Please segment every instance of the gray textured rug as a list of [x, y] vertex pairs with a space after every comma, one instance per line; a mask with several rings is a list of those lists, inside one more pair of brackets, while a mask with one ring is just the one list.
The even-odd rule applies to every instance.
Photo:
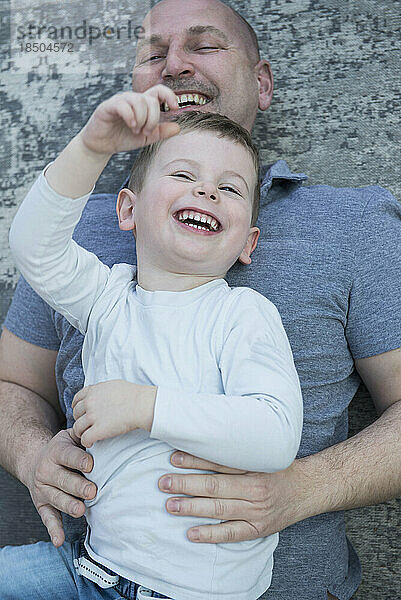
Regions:
[[[399, 148], [400, 130], [400, 2], [395, 0], [380, 2], [369, 0], [351, 1], [252, 0], [231, 2], [255, 26], [264, 56], [270, 60], [275, 75], [276, 89], [273, 106], [265, 113], [259, 114], [253, 135], [260, 142], [265, 163], [284, 157], [293, 170], [305, 172], [310, 176], [309, 183], [325, 183], [338, 186], [383, 185], [401, 199]], [[1, 0], [1, 142], [0, 150], [1, 180], [0, 219], [0, 316], [3, 320], [18, 277], [8, 249], [7, 232], [18, 205], [41, 168], [59, 152], [84, 123], [99, 102], [116, 92], [129, 89], [136, 33], [148, 4], [124, 1], [59, 2], [35, 3], [31, 0]], [[349, 535], [359, 551], [363, 565], [363, 583], [356, 597], [361, 600], [393, 600], [401, 595], [400, 526], [400, 504], [393, 502], [350, 512], [347, 519]], [[31, 542], [46, 538], [23, 487], [0, 473], [0, 544]], [[28, 52], [26, 45], [29, 23], [36, 26], [53, 23], [59, 28], [51, 34], [60, 36], [60, 27], [72, 27], [74, 52]], [[126, 154], [114, 158], [98, 183], [98, 190], [114, 190], [121, 183], [130, 160]], [[371, 400], [362, 392], [351, 409], [351, 431], [355, 432], [374, 419]], [[117, 39], [116, 26], [120, 26], [120, 40]]]

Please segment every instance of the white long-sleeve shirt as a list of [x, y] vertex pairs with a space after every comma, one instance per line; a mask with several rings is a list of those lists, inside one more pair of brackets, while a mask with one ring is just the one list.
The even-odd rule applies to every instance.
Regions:
[[119, 263], [110, 269], [93, 254], [78, 246], [71, 237], [89, 195], [76, 199], [64, 198], [51, 189], [42, 173], [19, 209], [10, 232], [10, 243], [19, 269], [34, 289], [56, 310], [62, 314], [85, 335], [82, 357], [86, 385], [117, 379], [158, 386], [152, 431], [138, 430], [97, 442], [89, 450], [94, 459], [94, 467], [88, 478], [97, 484], [97, 498], [85, 503], [89, 528], [85, 544], [89, 553], [94, 559], [122, 576], [178, 600], [255, 600], [268, 588], [271, 578], [273, 551], [278, 541], [278, 534], [246, 542], [226, 544], [193, 544], [185, 537], [188, 527], [216, 522], [211, 519], [172, 516], [165, 510], [166, 494], [159, 491], [157, 481], [163, 473], [178, 471], [170, 463], [171, 452], [177, 448], [224, 465], [255, 471], [272, 472], [286, 468], [294, 459], [299, 445], [302, 425], [302, 405], [300, 388], [289, 344], [276, 308], [263, 296], [248, 288], [230, 288], [222, 278], [183, 292], [147, 291], [135, 283], [133, 266]]

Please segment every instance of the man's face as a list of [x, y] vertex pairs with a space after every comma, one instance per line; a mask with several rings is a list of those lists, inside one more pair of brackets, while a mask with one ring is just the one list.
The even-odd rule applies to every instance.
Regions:
[[180, 134], [164, 142], [151, 163], [142, 191], [136, 196], [132, 194], [134, 207], [133, 219], [136, 231], [136, 249], [141, 263], [164, 271], [200, 275], [223, 276], [242, 253], [250, 238], [250, 249], [258, 229], [250, 226], [253, 200], [257, 176], [252, 157], [244, 147], [227, 139], [217, 137], [215, 132], [193, 131]]
[[[197, 110], [220, 113], [241, 124], [250, 131], [255, 119], [260, 95], [258, 83], [258, 73], [262, 66], [266, 75], [268, 64], [251, 64], [247, 47], [247, 39], [235, 16], [228, 7], [216, 0], [164, 0], [153, 8], [144, 20], [145, 35], [138, 43], [136, 61], [133, 72], [133, 91], [142, 92], [155, 85], [161, 83], [168, 86], [179, 96], [179, 100], [186, 100], [195, 104], [181, 108], [177, 111], [162, 112], [162, 120], [171, 120], [177, 117], [182, 111]], [[262, 110], [268, 106], [261, 106]]]

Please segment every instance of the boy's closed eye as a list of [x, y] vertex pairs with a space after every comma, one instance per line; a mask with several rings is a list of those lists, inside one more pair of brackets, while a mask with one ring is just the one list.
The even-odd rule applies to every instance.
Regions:
[[[232, 193], [234, 193], [242, 197], [242, 194], [238, 190], [231, 186], [227, 185], [222, 185], [218, 187], [220, 188], [219, 189], [225, 190], [225, 189]], [[188, 179], [188, 180], [193, 181], [193, 177], [188, 174], [188, 173], [183, 172], [179, 172], [177, 173], [173, 173], [173, 176]]]

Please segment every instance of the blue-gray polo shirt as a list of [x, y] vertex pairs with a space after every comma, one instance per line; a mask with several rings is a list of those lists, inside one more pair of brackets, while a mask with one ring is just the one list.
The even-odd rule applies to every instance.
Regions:
[[[261, 235], [250, 265], [234, 264], [226, 278], [230, 286], [249, 286], [269, 298], [279, 309], [293, 352], [303, 391], [304, 405], [304, 427], [299, 457], [312, 454], [347, 438], [347, 408], [361, 382], [354, 368], [354, 360], [386, 352], [401, 346], [401, 285], [401, 207], [388, 191], [378, 186], [359, 188], [335, 188], [323, 185], [305, 186], [306, 175], [291, 173], [284, 160], [263, 168], [260, 212], [258, 223]], [[359, 562], [345, 535], [343, 514], [339, 512], [320, 515], [291, 526], [280, 534], [280, 543], [274, 555], [275, 564], [272, 585], [263, 598], [274, 600], [327, 600], [327, 588], [341, 600], [349, 599], [361, 580]], [[61, 316], [48, 307], [21, 278], [4, 324], [14, 334], [31, 343], [58, 351], [56, 373], [61, 406], [66, 415], [68, 428], [73, 425], [71, 403], [74, 395], [83, 385], [81, 358], [82, 335]], [[119, 231], [115, 208], [116, 194], [93, 194], [74, 233], [75, 240], [110, 266], [117, 262], [136, 263], [133, 233]], [[72, 540], [82, 529], [84, 522], [65, 517], [67, 539]]]

